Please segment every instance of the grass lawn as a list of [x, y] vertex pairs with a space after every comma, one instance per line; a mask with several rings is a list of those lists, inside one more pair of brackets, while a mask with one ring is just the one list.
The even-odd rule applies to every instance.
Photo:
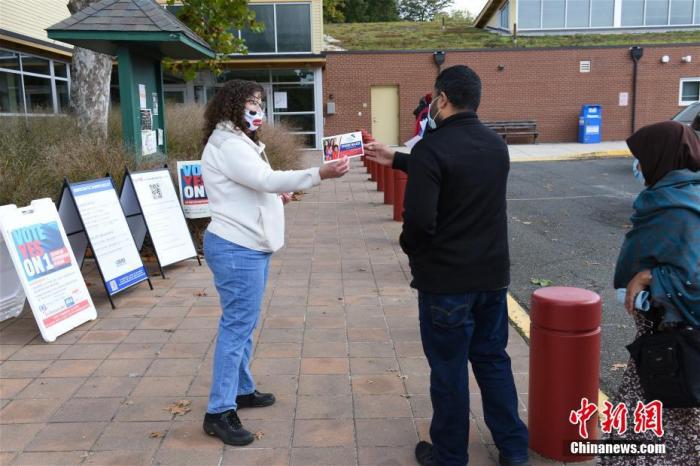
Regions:
[[632, 45], [678, 43], [700, 43], [700, 30], [663, 33], [619, 34], [579, 34], [558, 36], [518, 37], [516, 45], [511, 38], [475, 28], [470, 23], [448, 20], [443, 31], [440, 21], [428, 22], [358, 23], [340, 24], [324, 24], [324, 33], [340, 41], [339, 46], [348, 50], [429, 50], [475, 48], [542, 47], [620, 45]]

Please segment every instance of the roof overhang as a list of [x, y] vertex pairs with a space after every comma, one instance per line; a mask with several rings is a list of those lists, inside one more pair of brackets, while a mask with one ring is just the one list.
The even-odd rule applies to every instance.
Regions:
[[223, 60], [225, 64], [248, 65], [282, 66], [287, 65], [323, 65], [327, 62], [325, 55], [307, 54], [302, 55], [292, 54], [287, 55], [233, 55], [228, 57]]
[[0, 29], [0, 42], [10, 44], [16, 45], [29, 52], [35, 51], [61, 56], [65, 58], [70, 58], [72, 55], [72, 48], [50, 42], [37, 39], [10, 31]]
[[488, 0], [486, 4], [481, 11], [475, 20], [474, 26], [478, 28], [484, 28], [493, 16], [502, 6], [507, 0]]
[[141, 49], [150, 49], [163, 58], [168, 58], [188, 60], [195, 60], [215, 57], [215, 53], [188, 37], [184, 33], [174, 32], [149, 32], [115, 31], [64, 30], [51, 29], [47, 31], [49, 38], [110, 55], [116, 55], [119, 46], [137, 46]]

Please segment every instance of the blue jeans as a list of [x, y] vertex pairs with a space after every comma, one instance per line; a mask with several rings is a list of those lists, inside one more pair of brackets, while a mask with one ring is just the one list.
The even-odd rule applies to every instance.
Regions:
[[257, 323], [267, 279], [271, 254], [250, 249], [234, 244], [206, 231], [204, 237], [204, 257], [213, 274], [215, 285], [219, 295], [222, 314], [220, 319], [213, 362], [212, 380], [207, 412], [214, 414], [237, 408], [235, 396], [253, 393], [255, 385], [249, 366], [253, 347], [253, 333]]
[[433, 408], [433, 416], [430, 430], [435, 461], [441, 466], [464, 465], [468, 464], [469, 411], [468, 360], [471, 361], [473, 371], [481, 392], [485, 421], [502, 456], [513, 461], [525, 461], [528, 457], [528, 431], [518, 414], [518, 401], [509, 357], [506, 351], [508, 336], [508, 323], [506, 297], [508, 291], [503, 290], [450, 295], [419, 292], [419, 306], [420, 328], [423, 348], [431, 369], [430, 382], [430, 391]]

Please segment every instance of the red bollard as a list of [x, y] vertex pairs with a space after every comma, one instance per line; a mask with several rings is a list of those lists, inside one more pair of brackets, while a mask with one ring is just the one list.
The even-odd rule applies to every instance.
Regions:
[[378, 163], [375, 163], [375, 169], [377, 184], [377, 191], [382, 192], [384, 191], [385, 181], [385, 173], [384, 166]]
[[407, 180], [407, 174], [400, 170], [393, 170], [394, 183], [393, 214], [393, 219], [396, 221], [403, 221], [404, 201], [404, 197]]
[[394, 178], [393, 169], [389, 166], [382, 166], [385, 174], [384, 181], [384, 204], [392, 205], [394, 196]]
[[368, 168], [367, 170], [369, 175], [370, 181], [376, 181], [375, 171], [376, 163], [377, 162], [372, 161], [368, 161]]
[[544, 457], [564, 462], [578, 462], [590, 460], [593, 456], [572, 455], [569, 443], [576, 441], [596, 440], [599, 436], [597, 411], [586, 423], [588, 439], [579, 436], [579, 425], [569, 422], [570, 412], [581, 409], [582, 398], [587, 398], [589, 403], [598, 404], [602, 305], [600, 296], [592, 291], [569, 287], [545, 287], [534, 292], [531, 301], [531, 319], [528, 424], [530, 439], [530, 448]]

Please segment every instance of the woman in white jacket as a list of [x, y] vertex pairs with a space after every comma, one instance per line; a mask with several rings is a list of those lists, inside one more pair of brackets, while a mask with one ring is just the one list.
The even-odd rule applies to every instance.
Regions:
[[257, 392], [249, 367], [252, 350], [252, 335], [258, 319], [267, 278], [270, 255], [284, 245], [284, 204], [289, 200], [289, 192], [316, 187], [322, 179], [342, 177], [350, 168], [347, 159], [304, 170], [278, 171], [272, 169], [265, 154], [265, 145], [258, 140], [257, 131], [265, 117], [261, 99], [263, 88], [257, 83], [240, 80], [226, 82], [208, 105], [205, 114], [205, 146], [202, 157], [202, 171], [211, 210], [211, 221], [204, 237], [204, 257], [213, 274], [222, 309], [215, 349], [211, 390], [203, 427], [207, 434], [217, 436], [229, 445], [246, 445], [254, 440], [254, 435], [243, 427], [237, 413], [238, 408], [269, 406], [275, 402], [274, 394]]

